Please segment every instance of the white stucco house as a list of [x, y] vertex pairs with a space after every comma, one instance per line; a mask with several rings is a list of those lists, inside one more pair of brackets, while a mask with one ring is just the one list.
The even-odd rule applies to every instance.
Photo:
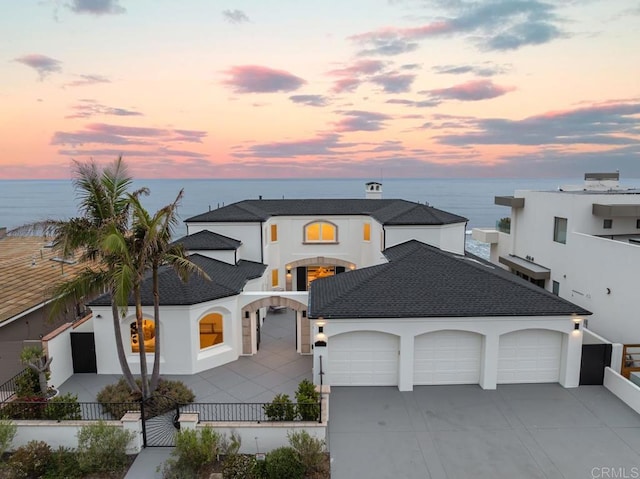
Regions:
[[[479, 384], [488, 390], [503, 382], [558, 382], [568, 387], [577, 386], [580, 367], [581, 321], [589, 312], [464, 252], [466, 218], [418, 203], [382, 198], [381, 183], [367, 183], [365, 199], [245, 200], [186, 219], [187, 235], [179, 240], [192, 255], [191, 259], [209, 274], [211, 282], [195, 276], [183, 284], [169, 268], [160, 272], [162, 373], [169, 374], [191, 374], [236, 360], [239, 356], [259, 353], [260, 331], [269, 306], [283, 306], [295, 310], [296, 352], [314, 356], [314, 378], [319, 381], [321, 361], [325, 385], [395, 385], [406, 391], [418, 384]], [[101, 297], [92, 303], [97, 373], [119, 373], [108, 297]], [[138, 367], [138, 347], [141, 335], [136, 329], [133, 310], [121, 323], [123, 341], [130, 347], [128, 359], [134, 370]], [[146, 351], [151, 354], [155, 345], [151, 284], [145, 281], [143, 288]]]
[[637, 275], [640, 270], [640, 189], [619, 186], [619, 173], [587, 173], [583, 185], [562, 187], [554, 191], [516, 191], [513, 197], [496, 197], [494, 203], [510, 207], [510, 232], [503, 232], [492, 229], [474, 229], [472, 237], [490, 244], [490, 258], [492, 262], [592, 312], [588, 322], [588, 329], [615, 343], [640, 344], [640, 315], [638, 307], [638, 284]]

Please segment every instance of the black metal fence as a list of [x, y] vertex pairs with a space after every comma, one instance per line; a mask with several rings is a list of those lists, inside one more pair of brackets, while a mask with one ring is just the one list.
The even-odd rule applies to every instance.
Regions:
[[35, 398], [29, 401], [14, 401], [6, 402], [0, 405], [0, 419], [29, 420], [55, 420], [59, 421], [72, 420], [86, 421], [105, 420], [118, 420], [128, 411], [140, 411], [140, 406], [139, 402], [102, 404], [95, 402], [66, 402], [48, 401], [43, 398]]
[[[192, 403], [177, 406], [181, 412], [198, 412], [200, 421], [215, 422], [265, 422], [288, 421], [313, 421], [320, 422], [321, 409], [320, 402], [308, 403], [285, 403], [281, 404], [265, 403]], [[88, 421], [103, 420], [119, 420], [127, 411], [140, 411], [140, 402], [102, 404], [95, 402], [63, 402], [47, 401], [43, 399], [35, 399], [31, 401], [11, 401], [0, 405], [0, 419], [29, 420], [55, 420], [59, 421], [72, 420]], [[157, 410], [150, 413], [151, 417], [160, 414], [166, 411]]]
[[19, 379], [27, 374], [29, 370], [26, 368], [14, 376], [4, 383], [0, 385], [0, 405], [8, 401], [14, 397]]

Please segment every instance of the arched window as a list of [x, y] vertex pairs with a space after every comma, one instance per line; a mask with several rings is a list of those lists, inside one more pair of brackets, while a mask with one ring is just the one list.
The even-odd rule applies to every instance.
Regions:
[[[153, 320], [147, 319], [142, 320], [144, 335], [145, 353], [151, 353], [155, 352], [155, 324]], [[130, 324], [130, 336], [132, 352], [136, 353], [140, 351], [140, 344], [141, 336], [138, 331], [137, 322], [135, 321]]]
[[204, 349], [222, 343], [223, 341], [223, 316], [218, 313], [209, 313], [200, 320], [199, 325], [200, 349]]
[[328, 222], [318, 221], [306, 225], [304, 229], [304, 242], [337, 242], [337, 226]]

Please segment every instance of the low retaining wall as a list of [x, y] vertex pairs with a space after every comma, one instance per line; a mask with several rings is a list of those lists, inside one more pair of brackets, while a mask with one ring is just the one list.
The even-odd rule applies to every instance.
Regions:
[[604, 386], [634, 410], [640, 414], [640, 387], [639, 387], [610, 368], [605, 368]]
[[311, 436], [323, 440], [327, 443], [327, 431], [326, 424], [322, 424], [313, 422], [292, 422], [250, 423], [244, 422], [232, 423], [226, 422], [222, 423], [208, 422], [197, 423], [196, 428], [212, 427], [219, 433], [229, 438], [232, 433], [241, 438], [241, 447], [239, 452], [247, 454], [263, 453], [267, 453], [275, 449], [289, 444], [287, 435], [292, 432], [306, 431]]
[[[12, 420], [11, 423], [17, 426], [17, 431], [12, 443], [12, 451], [34, 440], [46, 442], [53, 450], [61, 446], [69, 448], [77, 448], [78, 444], [77, 435], [80, 429], [85, 426], [99, 423], [95, 421], [65, 421], [43, 420]], [[133, 431], [134, 435], [127, 448], [127, 454], [138, 454], [142, 448], [142, 429], [140, 413], [128, 413], [119, 421], [103, 421], [102, 423], [112, 427]]]

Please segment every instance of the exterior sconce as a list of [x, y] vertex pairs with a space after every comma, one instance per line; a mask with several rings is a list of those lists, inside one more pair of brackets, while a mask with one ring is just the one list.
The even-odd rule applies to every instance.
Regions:
[[247, 318], [247, 320], [250, 316], [250, 315], [249, 311], [245, 311], [245, 318]]
[[318, 331], [320, 332], [318, 333], [323, 333], [323, 328], [324, 328], [323, 326], [319, 326]]
[[96, 317], [96, 318], [101, 319], [102, 317], [102, 315], [101, 314], [97, 314]]
[[574, 331], [576, 331], [580, 330], [580, 318], [575, 318], [573, 319], [574, 323]]
[[327, 339], [326, 335], [322, 332], [319, 332], [315, 337], [314, 347], [326, 347], [327, 345]]
[[291, 275], [291, 265], [286, 265], [286, 273], [287, 275]]
[[356, 268], [355, 264], [350, 264], [349, 267], [350, 270], [352, 271], [356, 269]]

